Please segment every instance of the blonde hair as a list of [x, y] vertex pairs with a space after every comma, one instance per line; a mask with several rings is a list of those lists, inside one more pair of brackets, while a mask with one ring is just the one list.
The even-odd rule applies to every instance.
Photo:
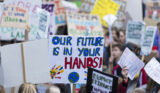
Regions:
[[26, 84], [22, 84], [19, 89], [18, 93], [37, 93], [37, 88], [34, 84], [28, 83], [24, 83]]
[[3, 86], [0, 85], [0, 93], [5, 93], [5, 91], [3, 87]]

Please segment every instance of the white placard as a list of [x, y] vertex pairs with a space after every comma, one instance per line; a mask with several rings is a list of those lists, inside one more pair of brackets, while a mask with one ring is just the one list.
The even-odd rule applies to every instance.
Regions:
[[126, 42], [128, 43], [129, 42], [135, 44], [139, 46], [141, 46], [142, 35], [144, 34], [145, 25], [141, 22], [135, 21], [128, 21], [126, 33]]
[[154, 58], [152, 58], [149, 62], [149, 64], [148, 62], [144, 69], [149, 77], [153, 79], [153, 80], [159, 84], [160, 84], [160, 79], [159, 81], [160, 77], [160, 63]]
[[50, 66], [50, 72], [51, 78], [53, 83], [81, 83], [85, 84], [86, 82], [87, 76], [84, 75], [87, 74], [87, 67], [92, 67], [98, 70], [102, 70], [103, 49], [104, 39], [103, 37], [81, 37], [63, 36], [54, 36], [54, 35], [49, 37], [49, 48]]
[[146, 56], [150, 54], [152, 50], [154, 40], [157, 29], [157, 27], [150, 26], [149, 25], [146, 29], [145, 33], [143, 37], [141, 47], [141, 51], [142, 55], [145, 55]]
[[128, 48], [126, 48], [121, 57], [119, 61], [118, 60], [118, 64], [119, 64], [121, 68], [125, 66], [127, 67], [128, 71], [128, 77], [132, 80], [133, 80], [136, 74], [144, 67], [144, 63], [132, 52], [130, 52], [132, 51], [128, 49]]

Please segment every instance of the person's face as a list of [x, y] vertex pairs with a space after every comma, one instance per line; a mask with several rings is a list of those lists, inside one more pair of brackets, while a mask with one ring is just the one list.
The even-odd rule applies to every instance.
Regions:
[[125, 43], [126, 38], [123, 32], [121, 32], [120, 31], [119, 36], [120, 34], [119, 39], [121, 43]]
[[114, 30], [112, 30], [112, 36], [115, 41], [117, 38], [116, 31]]
[[112, 51], [113, 56], [115, 59], [120, 58], [121, 54], [122, 56], [122, 51], [117, 47], [114, 47]]
[[60, 93], [60, 89], [58, 87], [54, 87], [54, 86], [50, 88], [50, 93]]

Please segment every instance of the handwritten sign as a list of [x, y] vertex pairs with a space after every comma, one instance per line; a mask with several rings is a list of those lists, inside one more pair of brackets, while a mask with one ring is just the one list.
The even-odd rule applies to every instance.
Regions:
[[103, 50], [104, 38], [102, 37], [81, 37], [63, 36], [50, 36], [49, 43], [49, 48], [50, 66], [50, 77], [53, 83], [86, 83], [86, 79], [87, 69], [88, 67], [92, 67], [99, 70], [102, 70]]
[[91, 68], [88, 68], [87, 83], [86, 87], [87, 93], [115, 93], [117, 92], [118, 82], [118, 78], [116, 77], [102, 72]]
[[65, 16], [66, 18], [65, 14], [66, 12], [64, 6], [63, 8], [62, 0], [54, 0], [55, 8], [55, 20], [57, 28], [59, 26], [61, 26], [66, 24], [66, 19]]
[[16, 6], [21, 7], [27, 10], [28, 11], [29, 19], [29, 24], [30, 30], [28, 38], [29, 36], [29, 40], [33, 40], [40, 39], [40, 37], [38, 33], [37, 35], [38, 31], [38, 26], [39, 22], [36, 11], [38, 9], [36, 8], [41, 8], [42, 2], [42, 0], [13, 0], [15, 1], [11, 0], [5, 0], [4, 3], [5, 5], [12, 6]]
[[160, 76], [160, 63], [154, 58], [152, 58], [149, 62], [145, 67], [146, 68], [144, 68], [148, 76], [153, 79], [153, 80], [159, 84], [160, 84], [159, 78]]
[[116, 15], [117, 12], [119, 8], [119, 5], [113, 1], [111, 0], [98, 0], [95, 5], [91, 13], [92, 14], [99, 15], [102, 23], [104, 26], [108, 27], [107, 23], [103, 20], [103, 17], [109, 14]]
[[81, 6], [80, 9], [82, 12], [90, 13], [93, 9], [94, 5], [96, 1], [97, 0], [82, 0]]
[[98, 16], [94, 15], [84, 14], [67, 12], [67, 18], [68, 30], [68, 34], [73, 36], [77, 35], [75, 36], [103, 36], [103, 32], [100, 20]]
[[6, 27], [0, 27], [0, 40], [10, 40], [14, 39], [18, 41], [24, 41], [25, 39], [25, 29], [18, 28]]
[[21, 28], [25, 29], [28, 23], [28, 15], [26, 10], [19, 7], [5, 6], [4, 9], [2, 19], [1, 26], [4, 27], [10, 27]]
[[50, 34], [55, 34], [56, 33], [55, 30], [55, 19], [54, 8], [55, 6], [53, 2], [49, 2], [51, 3], [43, 3], [42, 5], [42, 9], [44, 9], [50, 13], [50, 20], [51, 18], [49, 29]]
[[127, 43], [130, 42], [139, 46], [141, 46], [142, 34], [144, 34], [144, 29], [145, 25], [141, 22], [132, 21], [128, 21], [126, 33], [126, 39]]
[[118, 63], [119, 64], [121, 68], [125, 66], [128, 68], [128, 77], [132, 80], [133, 80], [136, 74], [144, 67], [144, 63], [132, 52], [127, 48], [126, 48], [121, 57]]
[[148, 55], [151, 53], [152, 49], [155, 36], [157, 29], [157, 28], [152, 26], [148, 26], [146, 29], [144, 36], [142, 40], [141, 50], [142, 54], [143, 55], [147, 56]]

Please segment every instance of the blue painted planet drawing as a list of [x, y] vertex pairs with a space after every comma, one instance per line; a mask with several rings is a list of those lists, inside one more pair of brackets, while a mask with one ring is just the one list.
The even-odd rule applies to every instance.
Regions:
[[75, 83], [78, 82], [79, 78], [79, 74], [76, 72], [71, 72], [68, 77], [68, 79], [71, 83]]

